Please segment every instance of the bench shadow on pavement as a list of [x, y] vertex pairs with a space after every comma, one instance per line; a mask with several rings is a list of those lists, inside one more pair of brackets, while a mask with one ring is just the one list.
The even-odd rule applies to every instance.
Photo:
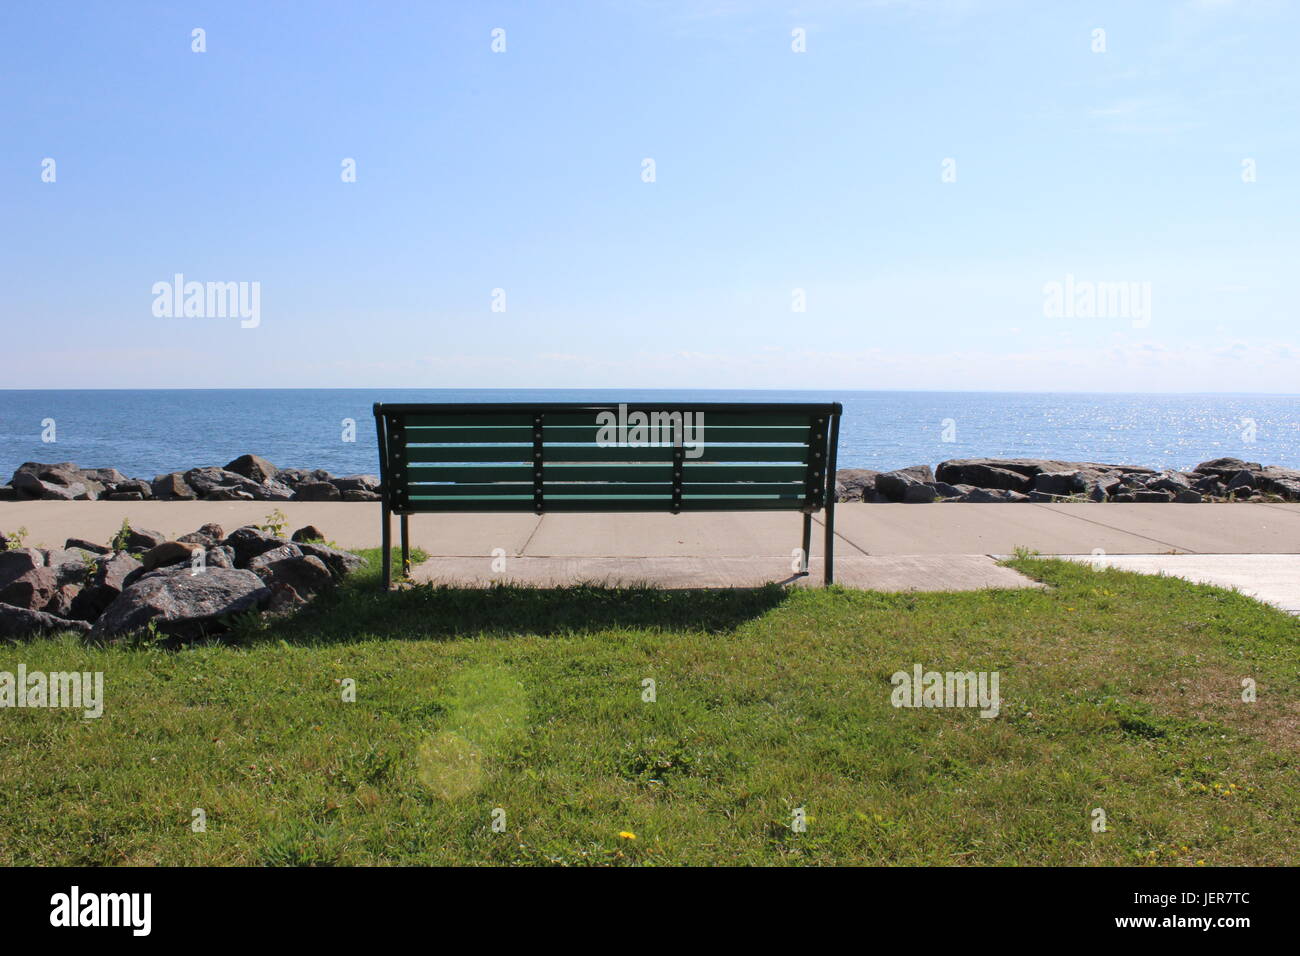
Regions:
[[402, 586], [384, 593], [376, 575], [360, 574], [334, 590], [321, 595], [298, 612], [274, 621], [267, 636], [297, 644], [347, 643], [365, 639], [444, 640], [473, 636], [565, 635], [621, 628], [655, 628], [724, 633], [763, 615], [785, 602], [790, 593], [777, 583], [755, 588], [670, 590], [647, 587], [611, 587], [599, 585], [575, 585], [555, 588], [501, 585], [480, 588], [419, 585]]

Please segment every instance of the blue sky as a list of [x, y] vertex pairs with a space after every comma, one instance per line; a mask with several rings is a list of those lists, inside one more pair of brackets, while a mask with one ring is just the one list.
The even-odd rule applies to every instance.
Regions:
[[[4, 121], [0, 129], [1, 299], [8, 385], [22, 387], [222, 387], [740, 387], [1139, 391], [1300, 391], [1296, 293], [1300, 155], [1299, 5], [1264, 0], [1089, 3], [981, 0], [871, 2], [259, 3], [8, 3], [0, 12]], [[179, 273], [196, 282], [260, 282], [260, 322], [252, 329], [229, 317], [156, 317], [152, 286]], [[1074, 281], [1150, 283], [1150, 317], [1048, 318], [1044, 285]], [[340, 179], [345, 158], [356, 160], [356, 183]], [[806, 30], [806, 53], [792, 52], [793, 30]], [[205, 30], [206, 52], [192, 52], [192, 29]], [[505, 29], [506, 52], [492, 52], [493, 29]], [[505, 312], [492, 311], [493, 289], [505, 289]], [[55, 159], [55, 182], [42, 182], [44, 159]], [[643, 182], [643, 159], [655, 160], [655, 182]], [[1243, 182], [1243, 160], [1253, 160], [1257, 181]], [[956, 181], [943, 182], [944, 160], [955, 161]], [[801, 288], [807, 311], [791, 310]]]

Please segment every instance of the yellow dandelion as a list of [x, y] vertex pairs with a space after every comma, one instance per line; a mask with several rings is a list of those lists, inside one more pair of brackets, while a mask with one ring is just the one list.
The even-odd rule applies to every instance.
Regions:
[[629, 831], [621, 831], [618, 835], [621, 839], [632, 840], [636, 840], [637, 838], [636, 834]]

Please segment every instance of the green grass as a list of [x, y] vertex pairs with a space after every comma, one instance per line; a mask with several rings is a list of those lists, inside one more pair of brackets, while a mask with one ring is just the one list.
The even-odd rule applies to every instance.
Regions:
[[[1300, 693], [1300, 622], [1239, 595], [1204, 586], [1022, 556], [1010, 563], [1050, 586], [1043, 590], [897, 595], [841, 590], [682, 592], [606, 588], [376, 591], [378, 552], [368, 552], [371, 568], [293, 619], [238, 629], [239, 646], [90, 648], [69, 637], [0, 648], [0, 670], [103, 670], [106, 713], [95, 721], [70, 711], [0, 710], [0, 864], [1292, 864], [1300, 850], [1300, 781], [1295, 771]], [[989, 721], [972, 711], [893, 709], [889, 675], [919, 662], [928, 669], [1001, 672], [1002, 715]], [[1259, 702], [1240, 702], [1242, 677], [1258, 681]], [[1093, 833], [1091, 811], [1105, 809], [1109, 830]], [[191, 831], [192, 809], [206, 811], [207, 832]], [[807, 832], [793, 832], [792, 811], [805, 808]], [[656, 681], [657, 702], [641, 700], [645, 677]], [[356, 681], [356, 703], [341, 700], [344, 680]], [[491, 830], [494, 809], [504, 810], [505, 833]]]

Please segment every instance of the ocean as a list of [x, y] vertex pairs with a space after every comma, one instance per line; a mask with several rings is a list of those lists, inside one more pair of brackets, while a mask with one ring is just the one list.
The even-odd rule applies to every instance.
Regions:
[[[1183, 470], [1211, 457], [1228, 456], [1300, 468], [1300, 396], [858, 391], [386, 389], [229, 390], [0, 390], [0, 483], [24, 461], [74, 461], [84, 467], [115, 467], [131, 477], [145, 477], [205, 465], [222, 465], [243, 453], [257, 453], [279, 466], [323, 468], [337, 475], [378, 472], [372, 406], [374, 402], [638, 401], [840, 401], [844, 407], [839, 454], [840, 466], [888, 469], [969, 457], [1027, 457], [1102, 461]], [[355, 420], [355, 440], [348, 441], [344, 419]]]

